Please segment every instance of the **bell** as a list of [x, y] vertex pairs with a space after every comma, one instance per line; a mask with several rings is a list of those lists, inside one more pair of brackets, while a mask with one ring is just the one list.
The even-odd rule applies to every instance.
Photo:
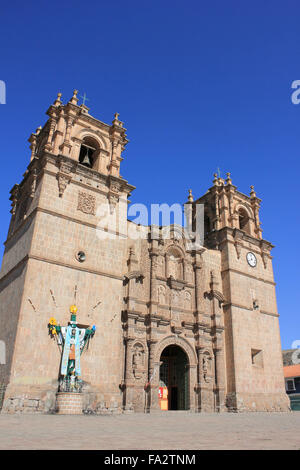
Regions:
[[91, 166], [90, 160], [88, 154], [88, 149], [87, 152], [82, 162], [82, 164], [84, 164], [90, 166]]

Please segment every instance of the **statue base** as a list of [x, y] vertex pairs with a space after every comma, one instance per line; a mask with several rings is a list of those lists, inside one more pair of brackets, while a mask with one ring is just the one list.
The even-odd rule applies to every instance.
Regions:
[[73, 414], [82, 414], [83, 410], [83, 401], [81, 393], [67, 392], [58, 392], [56, 395], [56, 401], [57, 413], [60, 414], [70, 415]]

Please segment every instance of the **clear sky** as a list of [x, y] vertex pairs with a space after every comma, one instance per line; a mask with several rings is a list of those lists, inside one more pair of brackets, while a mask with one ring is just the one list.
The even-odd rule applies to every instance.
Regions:
[[137, 187], [131, 198], [132, 202], [151, 203], [180, 203], [186, 201], [188, 188], [192, 188], [195, 197], [199, 197], [211, 186], [213, 173], [219, 168], [223, 177], [230, 170], [233, 181], [240, 191], [249, 194], [249, 185], [254, 184], [257, 195], [262, 199], [261, 218], [264, 238], [272, 242], [276, 247], [273, 251], [282, 342], [283, 348], [289, 348], [294, 340], [300, 339], [299, 318], [299, 184], [300, 106], [291, 102], [292, 82], [300, 79], [300, 1], [185, 0], [119, 1], [29, 1], [2, 2], [0, 36], [1, 52], [0, 80], [4, 80], [7, 87], [7, 104], [0, 106], [1, 151], [2, 163], [0, 193], [1, 221], [1, 243], [5, 241], [10, 217], [9, 189], [20, 180], [29, 162], [30, 151], [27, 140], [31, 132], [46, 121], [45, 112], [60, 90], [64, 103], [71, 97], [74, 88], [87, 94], [91, 114], [101, 120], [110, 123], [116, 110], [125, 123], [130, 141], [124, 153], [121, 175]]

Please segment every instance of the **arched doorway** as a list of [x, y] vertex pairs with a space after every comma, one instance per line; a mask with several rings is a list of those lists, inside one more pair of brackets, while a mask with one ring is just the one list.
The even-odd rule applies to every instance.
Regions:
[[187, 410], [190, 408], [189, 397], [189, 362], [187, 354], [183, 350], [182, 348], [176, 345], [167, 346], [162, 352], [160, 359], [160, 371], [159, 384], [160, 390], [165, 391], [167, 390], [167, 399], [165, 399], [165, 406], [161, 409], [176, 410]]

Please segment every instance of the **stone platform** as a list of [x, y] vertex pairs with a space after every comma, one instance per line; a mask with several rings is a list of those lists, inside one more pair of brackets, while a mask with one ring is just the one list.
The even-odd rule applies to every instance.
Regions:
[[58, 392], [56, 401], [57, 409], [57, 414], [78, 415], [82, 415], [83, 406], [82, 393], [62, 392]]

